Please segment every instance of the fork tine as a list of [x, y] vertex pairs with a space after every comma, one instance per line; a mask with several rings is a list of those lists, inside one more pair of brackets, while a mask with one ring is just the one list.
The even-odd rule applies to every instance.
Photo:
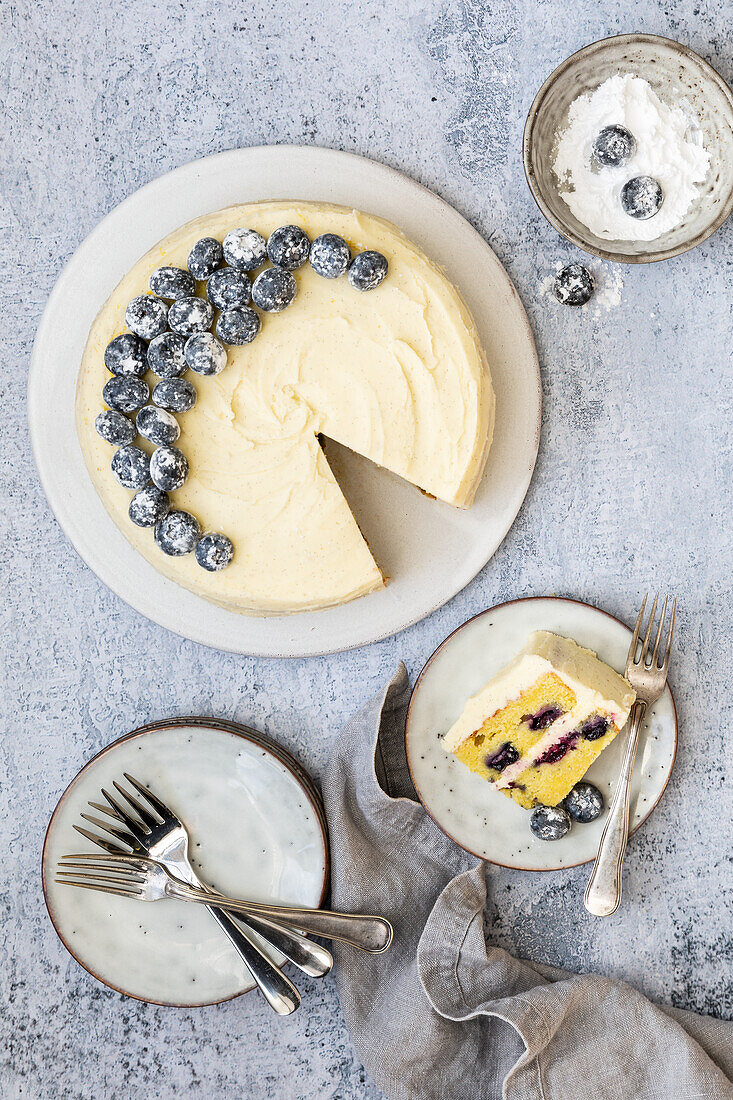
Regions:
[[648, 595], [648, 593], [644, 596], [640, 610], [638, 614], [632, 639], [629, 650], [627, 661], [629, 663], [636, 663], [636, 651], [642, 624]]
[[118, 816], [128, 828], [130, 832], [140, 844], [143, 844], [145, 835], [139, 823], [131, 816], [127, 810], [123, 807], [111, 796], [107, 790], [103, 788], [102, 794], [117, 813]]
[[176, 818], [169, 808], [140, 782], [127, 772], [123, 775], [127, 780], [150, 804], [164, 820]]
[[144, 871], [154, 861], [144, 856], [125, 853], [121, 851], [103, 855], [93, 852], [74, 853], [63, 855], [59, 861], [87, 861], [108, 867], [113, 866], [130, 866]]
[[119, 794], [123, 796], [140, 818], [145, 826], [151, 829], [159, 824], [158, 819], [151, 814], [147, 807], [143, 806], [116, 781], [113, 781], [113, 785]]
[[125, 850], [118, 845], [89, 831], [81, 826], [74, 824], [73, 828], [87, 839], [106, 851], [111, 854], [125, 854]]
[[130, 872], [116, 872], [110, 875], [106, 875], [101, 871], [91, 871], [71, 870], [65, 871], [61, 869], [57, 869], [57, 878], [63, 877], [66, 878], [90, 880], [113, 885], [125, 886], [142, 885], [144, 881], [144, 876], [134, 875]]
[[651, 667], [655, 667], [657, 662], [657, 657], [664, 626], [666, 616], [668, 601], [668, 596], [665, 594], [664, 602], [662, 606], [654, 647], [651, 660]]
[[666, 675], [669, 665], [671, 649], [675, 627], [677, 601], [675, 596], [672, 605], [670, 623], [665, 650], [663, 662], [661, 667]]
[[107, 815], [119, 822], [118, 816], [110, 806], [91, 801], [87, 804], [94, 809]]
[[88, 814], [82, 812], [80, 815], [83, 819], [96, 826], [104, 832], [108, 832], [124, 842], [128, 844], [134, 844], [134, 837], [127, 831], [102, 821]]
[[137, 897], [141, 896], [141, 891], [137, 890], [130, 890], [108, 886], [101, 886], [86, 882], [69, 879], [59, 880], [57, 877], [56, 881], [70, 886], [98, 891], [123, 897]]
[[655, 596], [643, 642], [640, 658], [640, 664], [645, 665], [648, 654], [651, 632], [655, 617], [658, 599], [658, 592]]

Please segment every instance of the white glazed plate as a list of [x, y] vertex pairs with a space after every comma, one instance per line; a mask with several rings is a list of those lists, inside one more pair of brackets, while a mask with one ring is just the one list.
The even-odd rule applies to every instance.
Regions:
[[204, 906], [166, 899], [152, 904], [55, 883], [57, 860], [64, 854], [97, 850], [73, 829], [74, 823], [93, 829], [78, 816], [83, 811], [95, 815], [86, 802], [103, 802], [99, 791], [128, 772], [147, 784], [189, 828], [191, 861], [204, 880], [224, 893], [257, 901], [319, 907], [327, 889], [328, 855], [323, 812], [311, 782], [287, 753], [259, 735], [235, 724], [197, 719], [178, 719], [138, 730], [107, 747], [84, 767], [62, 796], [49, 824], [43, 855], [43, 884], [49, 915], [62, 942], [84, 968], [111, 988], [136, 998], [158, 1004], [193, 1007], [229, 999], [255, 987], [239, 956]]
[[[406, 738], [409, 768], [421, 802], [440, 828], [464, 849], [493, 863], [517, 869], [543, 871], [571, 867], [594, 859], [621, 763], [624, 735], [623, 730], [590, 768], [585, 777], [603, 792], [607, 809], [594, 823], [574, 825], [564, 839], [550, 843], [536, 839], [529, 829], [529, 812], [498, 792], [444, 749], [439, 741], [460, 714], [468, 697], [474, 694], [520, 650], [533, 630], [547, 630], [571, 638], [594, 651], [616, 671], [623, 673], [632, 632], [618, 620], [603, 611], [574, 600], [550, 597], [515, 600], [480, 613], [451, 634], [428, 660], [414, 688], [408, 712]], [[677, 723], [673, 697], [668, 686], [656, 704], [648, 711], [642, 730], [632, 785], [631, 832], [640, 826], [653, 810], [669, 781], [676, 753]]]
[[[115, 208], [84, 241], [61, 274], [46, 307], [34, 344], [29, 381], [29, 422], [36, 465], [50, 505], [74, 548], [107, 586], [138, 611], [180, 635], [213, 647], [258, 656], [309, 656], [366, 645], [400, 631], [440, 607], [464, 587], [488, 561], [508, 531], [526, 494], [536, 457], [540, 430], [541, 390], [535, 346], [525, 311], [506, 273], [491, 249], [462, 216], [426, 189], [392, 169], [346, 153], [316, 148], [276, 146], [235, 150], [196, 161], [155, 180]], [[368, 542], [390, 583], [383, 589], [351, 603], [320, 611], [262, 618], [226, 610], [204, 600], [162, 576], [134, 550], [106, 512], [87, 474], [76, 433], [74, 407], [78, 369], [92, 320], [120, 279], [152, 245], [189, 220], [232, 204], [265, 199], [324, 201], [350, 205], [393, 221], [446, 271], [471, 308], [490, 364], [497, 402], [495, 435], [486, 470], [472, 509], [464, 511], [428, 498], [398, 478], [346, 452], [339, 455], [337, 473]]]

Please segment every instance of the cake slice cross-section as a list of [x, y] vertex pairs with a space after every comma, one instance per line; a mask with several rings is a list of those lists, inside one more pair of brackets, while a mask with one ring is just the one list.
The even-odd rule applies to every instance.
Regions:
[[442, 739], [445, 750], [527, 810], [539, 804], [553, 806], [561, 802], [625, 724], [636, 695], [628, 682], [589, 650], [568, 639], [544, 630], [532, 633], [521, 652], [465, 704], [462, 714]]

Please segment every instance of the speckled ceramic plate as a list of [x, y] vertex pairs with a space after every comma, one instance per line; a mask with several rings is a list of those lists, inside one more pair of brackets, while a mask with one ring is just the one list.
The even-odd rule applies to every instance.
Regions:
[[329, 862], [325, 815], [314, 783], [290, 754], [257, 732], [232, 722], [195, 718], [181, 718], [145, 726], [106, 747], [85, 766], [63, 794], [49, 824], [43, 852], [43, 885], [48, 911], [60, 939], [79, 963], [100, 981], [121, 993], [153, 1003], [191, 1007], [227, 1000], [254, 988], [252, 979], [234, 949], [203, 906], [171, 901], [147, 903], [56, 884], [53, 876], [60, 855], [96, 849], [73, 829], [89, 800], [100, 801], [100, 790], [127, 771], [146, 783], [174, 810], [190, 831], [192, 861], [210, 883], [231, 896], [317, 907], [322, 903], [328, 886]]
[[[85, 240], [60, 276], [47, 305], [34, 343], [29, 382], [29, 418], [34, 455], [44, 490], [62, 528], [82, 558], [115, 593], [140, 612], [178, 634], [219, 649], [261, 656], [309, 656], [364, 645], [398, 632], [432, 612], [460, 591], [489, 560], [512, 524], [529, 485], [539, 442], [541, 391], [535, 346], [525, 311], [498, 258], [465, 219], [438, 197], [394, 170], [350, 154], [317, 148], [274, 146], [229, 151], [191, 163], [152, 182], [114, 209]], [[320, 611], [264, 618], [232, 612], [204, 600], [162, 576], [132, 548], [103, 507], [87, 473], [76, 434], [74, 409], [77, 372], [91, 323], [115, 285], [145, 251], [170, 232], [196, 217], [235, 203], [266, 199], [318, 200], [350, 205], [392, 220], [442, 266], [469, 304], [488, 356], [497, 400], [495, 434], [487, 466], [472, 509], [464, 511], [430, 499], [396, 477], [337, 447], [328, 452], [353, 512], [390, 584], [383, 589], [351, 603]]]
[[[500, 605], [477, 615], [451, 634], [428, 660], [414, 688], [408, 712], [406, 738], [409, 768], [421, 801], [440, 828], [466, 850], [493, 863], [518, 869], [544, 871], [570, 867], [595, 859], [606, 814], [591, 824], [576, 824], [560, 842], [542, 842], [529, 831], [529, 813], [498, 792], [442, 748], [440, 739], [460, 714], [466, 701], [520, 650], [532, 630], [548, 630], [571, 638], [591, 649], [616, 670], [623, 672], [632, 632], [617, 619], [598, 609], [574, 600], [548, 597], [523, 599]], [[632, 787], [631, 824], [632, 832], [644, 822], [657, 804], [668, 782], [675, 758], [677, 739], [676, 707], [669, 687], [647, 714], [641, 735]], [[608, 807], [620, 766], [624, 739], [622, 732], [596, 760], [586, 775], [603, 793]]]

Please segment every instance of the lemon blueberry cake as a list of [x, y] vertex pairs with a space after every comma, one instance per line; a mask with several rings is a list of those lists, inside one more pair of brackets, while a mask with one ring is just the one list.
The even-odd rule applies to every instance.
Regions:
[[115, 289], [94, 322], [84, 353], [77, 385], [76, 427], [87, 469], [107, 511], [137, 551], [166, 576], [211, 601], [240, 612], [284, 613], [336, 605], [382, 587], [385, 582], [328, 464], [319, 437], [331, 438], [451, 505], [469, 508], [482, 473], [493, 433], [494, 399], [489, 370], [470, 312], [444, 273], [394, 226], [377, 217], [334, 205], [303, 202], [264, 202], [230, 207], [182, 226], [141, 258]]
[[521, 652], [466, 704], [461, 715], [442, 740], [446, 750], [524, 808], [559, 805], [625, 724], [636, 695], [627, 681], [587, 649], [569, 639], [544, 631], [532, 633]]

